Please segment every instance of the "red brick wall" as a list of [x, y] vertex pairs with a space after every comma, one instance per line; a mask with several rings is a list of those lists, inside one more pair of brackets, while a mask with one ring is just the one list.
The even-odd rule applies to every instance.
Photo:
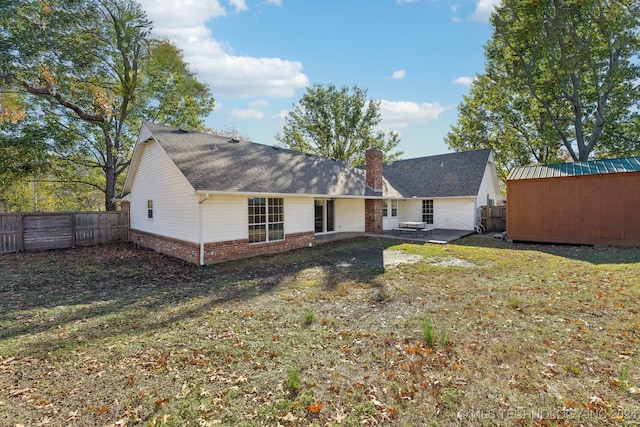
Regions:
[[383, 227], [382, 212], [383, 203], [381, 199], [366, 199], [365, 202], [365, 232], [381, 232]]
[[375, 190], [382, 190], [382, 179], [383, 173], [382, 164], [383, 154], [380, 150], [376, 149], [370, 149], [365, 152], [366, 170], [366, 182], [368, 186]]
[[[375, 190], [381, 191], [383, 186], [382, 184], [383, 170], [383, 153], [377, 149], [370, 149], [366, 151], [365, 159], [366, 161], [366, 182], [368, 186]], [[367, 199], [365, 202], [365, 231], [370, 232], [378, 232], [382, 231], [383, 221], [382, 209], [383, 205], [382, 200], [378, 199]]]
[[[290, 234], [285, 236], [285, 240], [265, 243], [249, 244], [248, 239], [242, 239], [230, 241], [205, 243], [204, 248], [204, 264], [212, 264], [223, 261], [271, 253], [283, 252], [289, 250], [313, 245], [315, 241], [314, 232], [310, 232]], [[199, 265], [200, 261], [200, 246], [197, 244], [134, 230], [130, 230], [130, 237], [131, 241], [145, 247], [153, 249], [161, 253]]]
[[205, 243], [205, 264], [212, 264], [218, 262], [271, 253], [276, 253], [309, 246], [314, 244], [315, 240], [314, 232], [307, 232], [303, 233], [287, 234], [284, 240], [272, 242], [259, 243], [249, 244], [248, 239], [244, 239], [229, 241]]
[[130, 229], [129, 234], [131, 241], [143, 247], [152, 249], [163, 254], [171, 256], [192, 263], [199, 264], [199, 244], [179, 240], [153, 234]]

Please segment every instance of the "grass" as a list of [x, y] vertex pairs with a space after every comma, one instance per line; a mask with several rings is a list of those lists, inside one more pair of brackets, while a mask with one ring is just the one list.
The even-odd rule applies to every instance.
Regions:
[[[415, 245], [375, 239], [345, 241], [291, 252], [216, 265], [205, 270], [153, 253], [122, 245], [0, 256], [0, 425], [102, 426], [269, 425], [360, 426], [364, 425], [433, 426], [481, 425], [555, 426], [638, 425], [640, 417], [640, 249], [513, 244], [475, 236], [450, 245]], [[384, 252], [391, 250], [420, 258], [419, 262], [383, 269]]]

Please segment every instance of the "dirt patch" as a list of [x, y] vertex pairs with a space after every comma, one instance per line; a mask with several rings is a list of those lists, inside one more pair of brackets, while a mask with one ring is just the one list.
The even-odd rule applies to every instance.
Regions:
[[430, 264], [443, 267], [458, 267], [475, 268], [479, 266], [475, 264], [463, 259], [455, 257], [447, 257], [443, 259], [431, 260], [427, 260]]
[[421, 255], [411, 254], [401, 250], [386, 249], [383, 254], [384, 266], [385, 268], [396, 267], [403, 264], [413, 264], [421, 261], [424, 259]]

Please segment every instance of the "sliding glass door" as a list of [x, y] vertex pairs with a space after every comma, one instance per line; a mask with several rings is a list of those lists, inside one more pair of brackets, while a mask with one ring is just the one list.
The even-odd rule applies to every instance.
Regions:
[[315, 232], [320, 233], [331, 232], [335, 230], [335, 201], [331, 199], [315, 199]]

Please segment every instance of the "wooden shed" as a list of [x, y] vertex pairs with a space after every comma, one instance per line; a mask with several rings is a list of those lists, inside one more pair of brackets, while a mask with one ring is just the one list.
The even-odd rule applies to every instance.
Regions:
[[623, 158], [559, 164], [519, 167], [512, 170], [507, 180], [507, 238], [512, 241], [520, 241], [617, 246], [640, 246], [640, 157]]

